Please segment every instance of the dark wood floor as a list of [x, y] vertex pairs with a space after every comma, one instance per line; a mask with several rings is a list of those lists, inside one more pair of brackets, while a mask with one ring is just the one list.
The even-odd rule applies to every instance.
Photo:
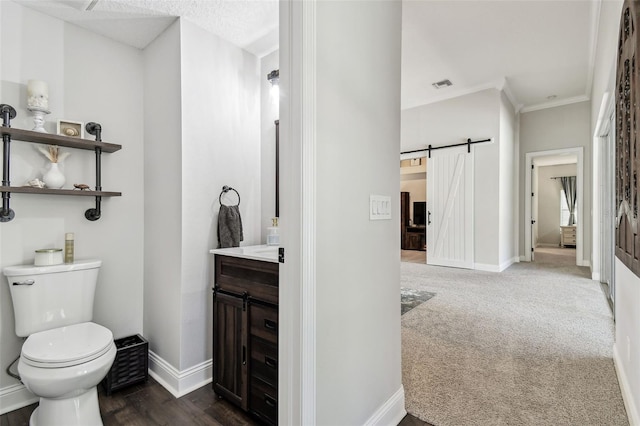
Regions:
[[[105, 426], [190, 425], [238, 426], [255, 425], [261, 424], [225, 400], [217, 398], [209, 384], [180, 398], [176, 399], [165, 389], [150, 377], [148, 382], [115, 392], [110, 396], [106, 395], [101, 386], [98, 385], [100, 409], [103, 420]], [[29, 417], [38, 404], [33, 404], [21, 409], [0, 416], [0, 426], [24, 426], [29, 424]], [[408, 415], [401, 421], [400, 426], [431, 426], [412, 416]]]

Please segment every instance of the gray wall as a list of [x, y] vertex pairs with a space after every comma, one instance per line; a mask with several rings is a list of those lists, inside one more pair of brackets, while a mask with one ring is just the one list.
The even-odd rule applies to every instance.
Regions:
[[[586, 265], [590, 262], [591, 254], [591, 212], [592, 184], [590, 178], [592, 169], [591, 164], [590, 109], [590, 102], [582, 102], [563, 106], [536, 111], [522, 113], [520, 119], [520, 152], [519, 201], [521, 217], [524, 217], [525, 174], [525, 159], [526, 153], [577, 147], [584, 147], [584, 165], [583, 190], [584, 194], [583, 209], [579, 214], [583, 219], [583, 260]], [[524, 257], [524, 220], [520, 226], [520, 255]]]
[[[1, 75], [2, 101], [16, 107], [19, 116], [12, 123], [12, 127], [32, 129], [32, 117], [26, 109], [26, 84], [28, 79], [40, 79], [48, 82], [51, 114], [47, 116], [46, 130], [55, 133], [57, 119], [101, 122], [104, 141], [123, 145], [122, 151], [102, 155], [102, 185], [105, 190], [122, 191], [122, 197], [104, 198], [102, 204], [102, 216], [96, 223], [84, 219], [84, 211], [96, 204], [91, 197], [46, 196], [23, 194], [11, 194], [11, 207], [17, 215], [13, 221], [0, 224], [0, 267], [33, 262], [35, 249], [46, 247], [63, 247], [65, 232], [75, 232], [75, 258], [98, 258], [103, 260], [95, 296], [94, 321], [111, 329], [116, 338], [143, 332], [143, 214], [144, 206], [143, 163], [143, 63], [140, 51], [10, 2], [0, 1], [2, 45]], [[21, 340], [15, 337], [13, 311], [5, 278], [0, 286], [1, 360], [0, 389], [18, 383], [4, 373], [5, 368], [20, 352]], [[31, 143], [12, 142], [11, 179], [13, 185], [23, 185], [26, 180], [41, 176], [47, 162]], [[90, 151], [68, 149], [71, 154], [63, 163], [67, 180], [66, 187], [82, 182], [95, 186], [95, 155]]]
[[[365, 424], [369, 417], [402, 388], [399, 291], [399, 206], [400, 94], [401, 3], [397, 1], [383, 2], [318, 2], [316, 20], [317, 57], [315, 70], [317, 79], [316, 104], [317, 129], [316, 176], [317, 187], [316, 224], [317, 250], [316, 279], [317, 382], [316, 393], [318, 425]], [[369, 194], [389, 195], [392, 201], [392, 220], [369, 221]], [[359, 163], [354, 177], [354, 163], [364, 152], [366, 160]]]
[[[532, 216], [536, 218], [538, 226], [538, 244], [548, 244], [558, 246], [560, 243], [560, 226], [566, 225], [566, 223], [560, 223], [561, 190], [562, 188], [559, 180], [551, 177], [572, 176], [576, 176], [576, 164], [569, 164], [567, 165], [543, 166], [538, 168], [538, 185], [536, 193], [538, 196], [538, 213]], [[581, 216], [577, 219], [583, 220]]]
[[517, 180], [513, 178], [516, 173], [518, 163], [517, 158], [518, 153], [517, 140], [517, 124], [515, 110], [505, 93], [500, 92], [500, 136], [499, 140], [500, 146], [499, 156], [500, 160], [499, 197], [499, 259], [500, 271], [518, 260], [516, 241], [518, 221], [517, 198]]

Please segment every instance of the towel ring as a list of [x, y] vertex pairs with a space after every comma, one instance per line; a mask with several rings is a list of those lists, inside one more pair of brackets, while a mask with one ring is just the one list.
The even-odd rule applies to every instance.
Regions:
[[221, 199], [222, 195], [230, 191], [234, 191], [237, 194], [238, 200], [237, 206], [238, 205], [240, 204], [240, 196], [237, 190], [233, 188], [226, 185], [224, 186], [223, 186], [222, 190], [219, 196], [219, 202], [221, 205], [223, 204]]

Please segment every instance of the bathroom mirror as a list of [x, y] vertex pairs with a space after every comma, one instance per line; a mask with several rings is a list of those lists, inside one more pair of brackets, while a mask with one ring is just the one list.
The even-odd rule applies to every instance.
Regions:
[[275, 120], [275, 130], [276, 134], [275, 139], [275, 217], [279, 217], [279, 120]]

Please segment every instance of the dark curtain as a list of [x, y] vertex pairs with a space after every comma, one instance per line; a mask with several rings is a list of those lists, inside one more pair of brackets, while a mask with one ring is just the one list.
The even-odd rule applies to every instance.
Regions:
[[567, 177], [560, 177], [561, 184], [564, 191], [566, 200], [569, 210], [570, 214], [569, 219], [567, 226], [575, 225], [575, 217], [576, 195], [576, 176], [569, 176]]

